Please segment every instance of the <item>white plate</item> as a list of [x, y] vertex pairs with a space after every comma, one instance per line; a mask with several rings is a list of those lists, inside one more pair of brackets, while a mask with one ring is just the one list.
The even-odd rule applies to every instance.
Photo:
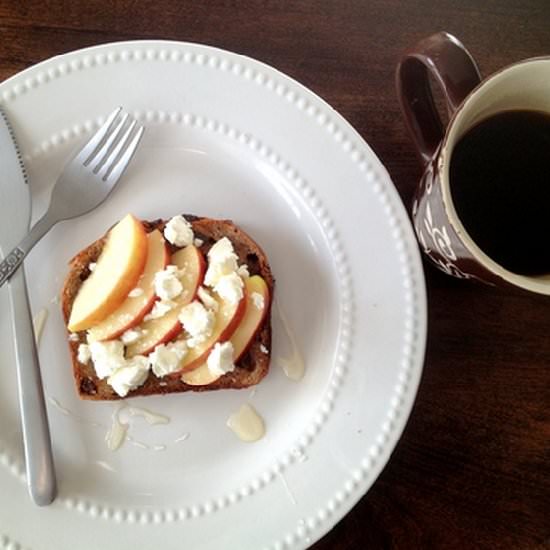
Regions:
[[[0, 372], [0, 542], [15, 541], [26, 548], [74, 548], [144, 548], [305, 548], [332, 527], [370, 487], [392, 453], [411, 409], [421, 372], [426, 334], [425, 289], [420, 259], [409, 221], [387, 172], [369, 147], [341, 116], [309, 90], [272, 68], [248, 58], [201, 45], [154, 41], [110, 44], [63, 55], [26, 70], [0, 85], [0, 100], [13, 123], [27, 165], [32, 186], [34, 219], [44, 210], [49, 191], [65, 159], [116, 105], [122, 105], [147, 125], [146, 133], [138, 154], [112, 198], [90, 215], [56, 226], [33, 251], [27, 263], [33, 311], [49, 310], [40, 350], [59, 481], [59, 497], [52, 506], [40, 509], [31, 505], [26, 492], [6, 291], [0, 291]], [[59, 305], [51, 301], [59, 292], [69, 258], [129, 211], [147, 220], [183, 212], [234, 219], [265, 248], [277, 280], [276, 298], [287, 318], [306, 362], [306, 375], [299, 384], [286, 378], [276, 359], [288, 352], [289, 342], [275, 308], [273, 362], [269, 376], [254, 390], [136, 399], [131, 402], [172, 418], [166, 426], [151, 426], [133, 419], [129, 434], [151, 446], [147, 450], [128, 443], [115, 453], [108, 450], [103, 439], [115, 404], [81, 402], [75, 395]], [[225, 425], [228, 415], [246, 401], [253, 404], [266, 421], [267, 435], [254, 445], [240, 442]], [[186, 432], [188, 440], [175, 442]]]

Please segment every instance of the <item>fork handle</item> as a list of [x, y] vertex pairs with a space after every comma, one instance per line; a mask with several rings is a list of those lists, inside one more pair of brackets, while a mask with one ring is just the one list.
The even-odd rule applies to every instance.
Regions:
[[21, 419], [23, 435], [28, 490], [33, 501], [40, 506], [49, 504], [54, 500], [56, 493], [56, 480], [52, 454], [51, 442], [35, 338], [29, 303], [24, 270], [19, 270], [10, 281], [9, 292], [13, 316], [13, 329], [16, 357], [16, 363]]
[[10, 251], [3, 261], [0, 262], [0, 287], [17, 271], [26, 256], [34, 246], [51, 228], [57, 221], [51, 218], [48, 211], [32, 228], [29, 232], [14, 249]]

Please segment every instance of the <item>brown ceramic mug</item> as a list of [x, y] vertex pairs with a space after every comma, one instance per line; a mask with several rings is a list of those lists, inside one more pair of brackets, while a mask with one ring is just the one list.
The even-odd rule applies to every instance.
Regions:
[[[439, 269], [455, 277], [478, 280], [495, 285], [510, 285], [550, 296], [550, 274], [531, 276], [518, 274], [507, 270], [483, 252], [470, 236], [458, 216], [451, 196], [449, 170], [453, 150], [459, 139], [478, 122], [500, 112], [512, 110], [536, 110], [550, 113], [550, 57], [536, 58], [519, 62], [501, 70], [482, 82], [473, 58], [458, 40], [447, 33], [438, 33], [422, 41], [405, 54], [397, 68], [396, 79], [398, 95], [407, 125], [412, 135], [425, 168], [424, 173], [415, 195], [412, 214], [416, 233], [423, 250]], [[430, 73], [441, 88], [450, 117], [447, 129], [443, 127], [434, 102], [429, 81]]]

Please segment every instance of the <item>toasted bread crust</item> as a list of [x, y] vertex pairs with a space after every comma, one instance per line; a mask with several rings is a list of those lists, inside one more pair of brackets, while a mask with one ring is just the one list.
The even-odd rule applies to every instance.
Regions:
[[[270, 311], [245, 356], [237, 364], [235, 370], [224, 375], [212, 383], [204, 386], [191, 386], [181, 381], [179, 377], [170, 377], [158, 378], [151, 372], [145, 383], [128, 394], [126, 398], [149, 395], [174, 393], [192, 391], [198, 392], [225, 389], [239, 389], [258, 384], [267, 373], [269, 368], [271, 348], [271, 332]], [[230, 220], [218, 220], [185, 215], [186, 219], [191, 222], [196, 237], [205, 241], [200, 249], [205, 254], [216, 241], [225, 236], [230, 239], [239, 258], [239, 264], [247, 263], [251, 275], [261, 275], [266, 282], [272, 298], [274, 287], [274, 279], [265, 254], [258, 244]], [[92, 363], [83, 364], [78, 361], [78, 344], [87, 342], [85, 332], [77, 333], [78, 339], [69, 339], [69, 346], [77, 392], [82, 399], [95, 400], [120, 400], [121, 398], [107, 383], [106, 379], [100, 380], [96, 375]], [[69, 263], [70, 269], [61, 293], [61, 305], [65, 323], [67, 324], [74, 300], [84, 280], [90, 275], [89, 264], [98, 260], [105, 242], [105, 237], [102, 237], [77, 254]], [[147, 233], [157, 229], [162, 231], [166, 222], [163, 220], [143, 221]], [[269, 350], [267, 354], [261, 351], [262, 345]], [[271, 303], [265, 306], [271, 307]]]

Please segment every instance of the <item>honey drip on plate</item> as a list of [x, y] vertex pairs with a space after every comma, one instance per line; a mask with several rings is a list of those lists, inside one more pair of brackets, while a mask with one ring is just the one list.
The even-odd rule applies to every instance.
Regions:
[[293, 332], [286, 316], [280, 306], [278, 301], [275, 301], [276, 309], [291, 347], [291, 353], [290, 357], [278, 357], [277, 362], [281, 367], [288, 378], [294, 381], [299, 381], [303, 378], [305, 370], [305, 365]]
[[262, 418], [250, 404], [245, 403], [240, 407], [238, 411], [232, 414], [227, 421], [227, 425], [241, 441], [248, 442], [254, 442], [262, 438], [265, 433], [265, 425]]
[[126, 439], [127, 435], [128, 428], [128, 424], [121, 422], [119, 418], [119, 414], [122, 409], [120, 408], [115, 410], [112, 416], [112, 421], [111, 426], [109, 430], [106, 434], [105, 439], [107, 446], [109, 450], [114, 451], [118, 450], [122, 445]]
[[43, 308], [34, 316], [33, 321], [33, 325], [35, 337], [36, 345], [39, 346], [41, 338], [44, 328], [48, 315], [48, 310]]
[[166, 424], [170, 422], [170, 418], [166, 416], [151, 412], [150, 410], [138, 407], [132, 407], [124, 404], [113, 413], [111, 426], [105, 437], [108, 449], [114, 451], [118, 450], [123, 444], [126, 441], [139, 448], [149, 450], [158, 451], [162, 451], [166, 450], [167, 446], [163, 444], [159, 445], [149, 445], [135, 439], [128, 434], [129, 423], [121, 421], [120, 417], [122, 413], [126, 413], [129, 417], [142, 416], [149, 425]]
[[131, 427], [131, 423], [129, 419], [137, 416], [143, 418], [151, 426], [156, 425], [167, 424], [170, 422], [170, 418], [164, 415], [156, 413], [144, 408], [138, 407], [134, 407], [123, 404], [116, 409], [112, 414], [110, 426], [108, 427], [101, 423], [94, 422], [85, 418], [80, 417], [67, 408], [61, 405], [58, 400], [48, 395], [48, 402], [55, 407], [62, 415], [70, 417], [74, 420], [97, 428], [106, 429], [105, 440], [107, 446], [109, 450], [114, 451], [118, 450], [126, 441], [136, 447], [142, 449], [152, 451], [163, 451], [169, 448], [167, 444], [150, 445], [138, 440], [131, 436], [128, 432]]
[[128, 407], [126, 410], [130, 416], [142, 416], [149, 425], [166, 424], [170, 423], [170, 418], [164, 415], [154, 413], [147, 409], [139, 407]]

